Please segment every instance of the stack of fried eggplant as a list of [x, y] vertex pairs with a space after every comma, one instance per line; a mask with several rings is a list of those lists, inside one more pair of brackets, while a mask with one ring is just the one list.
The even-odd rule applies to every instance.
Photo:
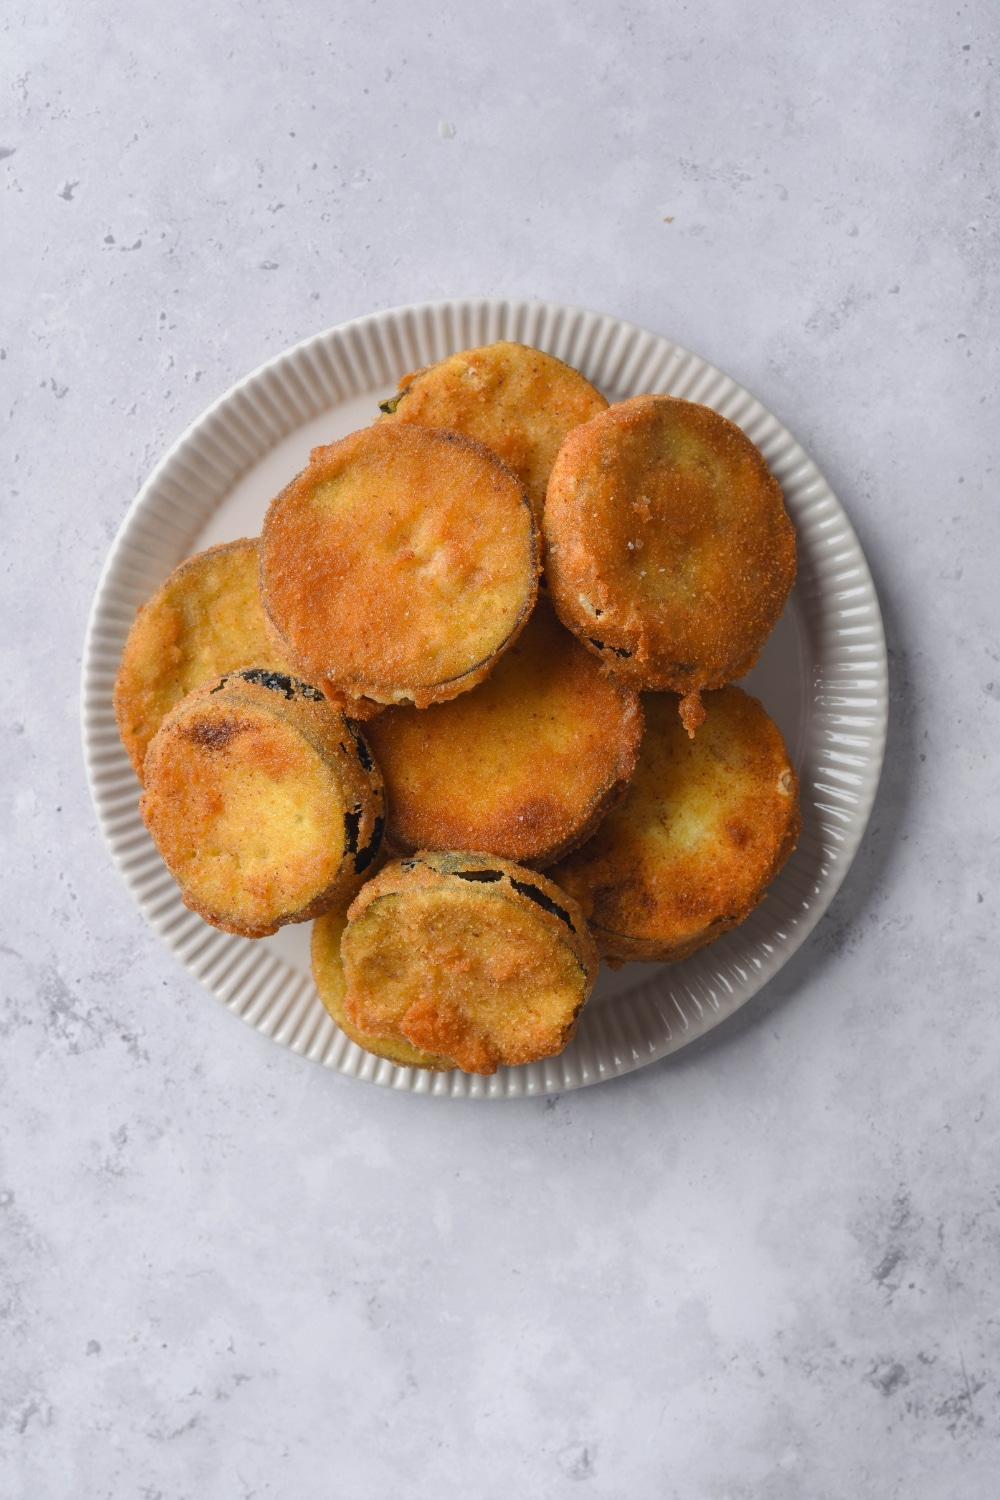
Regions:
[[139, 612], [126, 645], [114, 695], [121, 736], [143, 787], [140, 811], [187, 904], [217, 928], [255, 938], [313, 917], [313, 971], [322, 1001], [351, 1040], [400, 1066], [485, 1073], [558, 1054], [571, 1038], [600, 961], [678, 961], [745, 919], [793, 848], [800, 828], [797, 779], [780, 734], [759, 703], [732, 683], [755, 663], [795, 580], [795, 538], [776, 479], [743, 431], [706, 407], [655, 393], [610, 405], [577, 371], [539, 350], [502, 342], [460, 353], [406, 377], [370, 426], [312, 452], [308, 466], [270, 503], [260, 539], [244, 539], [188, 558]]

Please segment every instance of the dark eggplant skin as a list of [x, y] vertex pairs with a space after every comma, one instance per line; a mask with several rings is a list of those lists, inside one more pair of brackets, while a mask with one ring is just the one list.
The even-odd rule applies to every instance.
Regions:
[[[572, 936], [564, 936], [593, 983], [597, 964], [596, 949], [582, 910], [577, 901], [545, 874], [492, 854], [461, 851], [424, 851], [390, 861], [380, 872], [377, 883], [379, 894], [407, 886], [415, 879], [425, 884], [428, 880], [453, 879], [500, 888], [499, 893], [516, 902], [527, 901], [549, 921], [557, 923]], [[374, 883], [371, 890], [364, 887], [350, 908], [351, 917], [359, 914], [370, 899], [377, 895]]]
[[316, 702], [325, 702], [324, 695], [316, 688], [290, 675], [263, 668], [247, 668], [234, 673], [225, 674], [211, 690], [213, 694], [223, 690], [230, 681], [234, 679], [262, 687], [270, 691], [279, 693], [289, 702], [297, 697]]

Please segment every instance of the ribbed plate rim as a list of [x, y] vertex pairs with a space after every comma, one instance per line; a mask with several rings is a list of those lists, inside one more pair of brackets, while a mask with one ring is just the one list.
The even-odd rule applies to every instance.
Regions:
[[[168, 448], [131, 503], [104, 562], [89, 618], [82, 661], [81, 722], [86, 770], [101, 832], [123, 879], [150, 925], [191, 973], [242, 1020], [299, 1054], [366, 1082], [437, 1097], [508, 1098], [558, 1093], [631, 1072], [702, 1036], [750, 1000], [804, 942], [834, 898], [860, 844], [874, 803], [884, 756], [888, 711], [888, 672], [883, 628], [874, 583], [851, 522], [813, 459], [772, 413], [738, 382], [693, 352], [638, 325], [597, 311], [538, 299], [464, 298], [403, 305], [350, 320], [304, 339], [261, 364], [220, 396]], [[513, 337], [564, 357], [617, 396], [665, 388], [719, 409], [758, 442], [778, 474], [799, 533], [800, 583], [807, 619], [828, 652], [832, 629], [841, 637], [841, 652], [819, 662], [833, 672], [812, 682], [813, 716], [843, 751], [829, 751], [810, 807], [818, 814], [762, 907], [736, 931], [680, 965], [664, 966], [613, 1001], [583, 1013], [577, 1037], [560, 1057], [480, 1078], [462, 1073], [428, 1074], [375, 1059], [347, 1040], [323, 1009], [310, 982], [277, 956], [209, 927], [187, 910], [151, 846], [136, 809], [137, 784], [109, 720], [109, 684], [133, 611], [122, 602], [155, 559], [165, 529], [197, 531], [240, 476], [292, 430], [338, 402], [308, 405], [346, 380], [356, 386], [340, 399], [375, 390], [432, 357], [500, 337]], [[809, 897], [792, 906], [779, 887], [793, 878], [797, 862], [808, 874]], [[403, 360], [420, 331], [430, 358]], [[231, 458], [250, 442], [263, 444], [239, 469]]]

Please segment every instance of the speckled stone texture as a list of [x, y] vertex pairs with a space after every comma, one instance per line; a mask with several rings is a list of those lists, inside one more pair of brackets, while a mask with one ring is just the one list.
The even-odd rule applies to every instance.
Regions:
[[[1000, 42], [993, 5], [626, 4], [434, 6], [412, 3], [14, 4], [2, 11], [0, 408], [3, 412], [2, 768], [4, 873], [0, 1198], [0, 1494], [37, 1500], [321, 1500], [332, 1497], [721, 1500], [993, 1500], [1000, 1466], [1000, 1086], [996, 924], [1000, 699], [997, 476], [998, 225], [996, 76]], [[850, 511], [879, 586], [891, 650], [893, 706], [886, 772], [868, 837], [841, 894], [809, 943], [751, 1005], [705, 1041], [621, 1081], [545, 1101], [465, 1105], [394, 1094], [321, 1071], [239, 1024], [176, 966], [130, 903], [96, 830], [79, 753], [78, 674], [84, 625], [104, 556], [134, 492], [165, 447], [233, 380], [300, 337], [374, 308], [468, 293], [534, 295], [605, 309], [683, 342], [739, 378], [803, 440]]]

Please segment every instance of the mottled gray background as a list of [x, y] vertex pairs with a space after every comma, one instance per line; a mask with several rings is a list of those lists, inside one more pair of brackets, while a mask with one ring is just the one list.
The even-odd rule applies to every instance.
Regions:
[[[328, 1497], [722, 1500], [993, 1500], [1000, 1453], [1000, 1089], [996, 941], [1000, 655], [996, 455], [998, 251], [996, 8], [989, 4], [735, 4], [496, 3], [478, 20], [469, 6], [402, 3], [17, 2], [0, 12], [3, 492], [3, 831], [0, 1494], [37, 1500], [324, 1500]], [[704, 1042], [623, 1080], [547, 1101], [467, 1105], [396, 1095], [321, 1071], [240, 1025], [179, 969], [134, 910], [97, 833], [78, 748], [78, 672], [85, 621], [103, 559], [132, 495], [166, 446], [232, 381], [300, 337], [373, 309], [439, 296], [510, 293], [565, 300], [624, 316], [690, 346], [747, 384], [810, 449], [846, 505], [871, 560], [891, 645], [893, 704], [886, 774], [866, 843], [841, 893], [813, 938], [754, 1003]]]

